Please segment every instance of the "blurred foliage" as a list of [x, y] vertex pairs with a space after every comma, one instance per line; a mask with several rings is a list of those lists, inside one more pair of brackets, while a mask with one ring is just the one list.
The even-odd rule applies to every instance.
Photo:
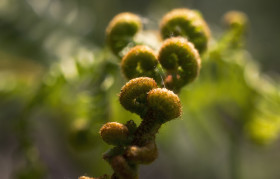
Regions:
[[[96, 176], [111, 172], [109, 167], [102, 159], [102, 153], [109, 147], [101, 141], [98, 132], [100, 127], [107, 121], [125, 122], [130, 119], [135, 119], [140, 122], [138, 117], [122, 109], [118, 101], [118, 94], [125, 80], [120, 71], [118, 61], [102, 44], [104, 39], [101, 35], [113, 13], [121, 12], [125, 6], [139, 13], [144, 13], [144, 7], [148, 7], [147, 17], [145, 27], [155, 28], [158, 19], [165, 10], [175, 6], [163, 0], [159, 2], [153, 1], [149, 5], [142, 2], [114, 1], [62, 1], [46, 0], [42, 1], [30, 0], [1, 0], [0, 5], [0, 157], [0, 168], [1, 178], [76, 178], [83, 174]], [[280, 159], [278, 138], [280, 130], [280, 100], [279, 79], [265, 75], [250, 53], [246, 51], [242, 35], [230, 30], [222, 32], [220, 28], [214, 27], [214, 36], [207, 53], [202, 56], [202, 69], [199, 79], [193, 84], [183, 89], [180, 96], [183, 106], [183, 118], [161, 128], [159, 138], [160, 158], [151, 166], [142, 168], [141, 178], [155, 178], [155, 176], [163, 178], [230, 178], [228, 159], [232, 139], [239, 148], [240, 172], [244, 178], [267, 178], [276, 179], [280, 177], [278, 169]], [[158, 44], [157, 35], [153, 32], [147, 32], [137, 37], [146, 42]], [[164, 8], [156, 6], [161, 3], [165, 4]], [[174, 1], [174, 5], [180, 5], [179, 1]], [[128, 4], [122, 7], [123, 2]]]

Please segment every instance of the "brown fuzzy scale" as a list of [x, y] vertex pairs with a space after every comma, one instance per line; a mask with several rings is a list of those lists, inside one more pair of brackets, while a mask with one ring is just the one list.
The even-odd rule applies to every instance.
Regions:
[[123, 73], [126, 77], [126, 78], [130, 79], [142, 76], [146, 76], [151, 77], [155, 76], [155, 74], [154, 69], [155, 69], [158, 62], [156, 55], [152, 49], [147, 46], [142, 45], [138, 45], [133, 48], [122, 58], [121, 67]]
[[164, 88], [158, 88], [151, 90], [148, 94], [147, 99], [150, 110], [152, 110], [156, 118], [162, 123], [164, 123], [175, 118], [176, 118], [180, 117], [182, 113], [182, 109], [179, 97], [171, 91]]
[[171, 91], [164, 89], [160, 88], [156, 88], [151, 90], [148, 94], [147, 98], [148, 104], [149, 109], [140, 125], [136, 130], [134, 139], [132, 143], [134, 145], [127, 149], [126, 156], [129, 160], [139, 164], [147, 164], [153, 162], [157, 157], [157, 149], [155, 143], [155, 137], [162, 124], [172, 119], [179, 117], [182, 113], [180, 100], [178, 96]]
[[128, 128], [124, 125], [116, 122], [108, 122], [101, 127], [100, 132], [99, 132], [103, 140], [107, 143], [111, 145], [124, 145], [127, 143], [128, 139], [129, 132]]
[[195, 80], [199, 73], [201, 64], [201, 60], [198, 51], [194, 48], [193, 44], [189, 42], [185, 39], [181, 37], [174, 37], [164, 41], [162, 46], [159, 52], [158, 59], [163, 68], [168, 72], [167, 78], [165, 80], [166, 85], [169, 89], [177, 91], [182, 87], [187, 84]]
[[104, 175], [100, 177], [92, 177], [94, 178], [90, 177], [84, 176], [79, 177], [79, 179], [109, 179], [109, 176], [108, 175]]
[[114, 178], [119, 179], [138, 179], [138, 176], [136, 171], [137, 169], [136, 167], [135, 169], [131, 166], [130, 166], [124, 157], [120, 155], [113, 157], [110, 162], [112, 169], [116, 172], [113, 174]]
[[192, 10], [186, 8], [182, 8], [180, 9], [175, 9], [167, 13], [162, 19], [160, 24], [161, 34], [164, 39], [168, 38], [173, 37], [181, 36], [186, 38], [193, 43], [198, 50], [202, 53], [203, 52], [207, 49], [207, 45], [210, 37], [210, 31], [207, 24], [204, 20], [201, 15], [198, 11]]
[[146, 97], [148, 92], [152, 89], [157, 87], [157, 85], [155, 81], [151, 78], [145, 77], [140, 77], [131, 80], [124, 85], [121, 90], [119, 97], [120, 102], [123, 107], [128, 110], [141, 116], [144, 115], [146, 107]]
[[90, 177], [85, 176], [81, 176], [81, 177], [78, 178], [81, 179], [95, 179]]
[[152, 141], [151, 141], [146, 145], [142, 147], [137, 146], [135, 145], [128, 147], [127, 152], [126, 150], [126, 155], [125, 155], [128, 160], [138, 164], [148, 164], [154, 161], [158, 156], [157, 146], [156, 145], [154, 140]]
[[135, 136], [133, 141], [132, 144], [137, 146], [142, 147], [155, 140], [155, 136], [160, 128], [162, 123], [158, 120], [154, 114], [154, 111], [150, 110], [146, 113], [146, 114], [141, 123], [137, 129], [135, 133]]

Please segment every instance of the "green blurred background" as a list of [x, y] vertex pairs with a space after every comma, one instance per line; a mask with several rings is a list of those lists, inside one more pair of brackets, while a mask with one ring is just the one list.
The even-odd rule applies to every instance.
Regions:
[[[171, 9], [185, 7], [199, 10], [209, 25], [214, 38], [220, 38], [224, 31], [221, 21], [223, 14], [230, 10], [239, 10], [245, 12], [250, 20], [246, 38], [246, 50], [228, 51], [220, 56], [221, 60], [211, 64], [214, 54], [210, 54], [204, 68], [198, 81], [183, 90], [180, 96], [183, 105], [184, 113], [182, 120], [175, 120], [162, 127], [158, 135], [159, 158], [150, 165], [141, 167], [140, 178], [160, 178], [223, 179], [232, 178], [229, 159], [231, 144], [227, 129], [219, 118], [228, 120], [258, 116], [271, 116], [279, 121], [280, 104], [279, 91], [280, 54], [277, 52], [280, 45], [279, 1], [271, 0], [238, 0], [234, 1], [222, 0], [156, 0], [129, 1], [108, 0], [0, 0], [0, 7], [0, 178], [76, 178], [81, 175], [99, 176], [112, 171], [102, 159], [102, 153], [111, 148], [98, 137], [98, 129], [107, 121], [116, 121], [123, 122], [134, 118], [139, 125], [140, 119], [124, 110], [117, 101], [117, 95], [125, 81], [114, 58], [105, 48], [105, 29], [111, 19], [118, 13], [128, 11], [141, 15], [147, 28], [156, 30], [162, 16]], [[273, 137], [273, 141], [264, 146], [254, 144], [240, 132], [241, 138], [238, 142], [238, 166], [239, 178], [250, 179], [280, 179], [280, 143]], [[246, 76], [248, 70], [253, 69], [254, 74], [266, 74], [258, 84], [251, 85]], [[235, 58], [253, 61], [254, 66], [245, 62], [240, 64], [229, 62]], [[254, 71], [260, 62], [258, 72]], [[257, 89], [262, 86], [266, 89]]]

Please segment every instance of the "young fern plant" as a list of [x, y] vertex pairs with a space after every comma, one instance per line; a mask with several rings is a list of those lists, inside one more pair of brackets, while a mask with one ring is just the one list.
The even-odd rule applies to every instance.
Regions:
[[178, 37], [178, 36], [186, 38], [193, 43], [196, 49], [201, 53], [205, 52], [207, 50], [208, 42], [208, 41], [210, 37], [210, 31], [207, 24], [204, 20], [199, 11], [182, 8], [180, 9], [175, 9], [169, 12], [163, 17], [161, 21], [160, 28], [161, 36], [165, 39], [172, 37]]
[[155, 137], [162, 124], [181, 116], [181, 105], [179, 97], [171, 91], [164, 88], [158, 88], [156, 83], [152, 78], [144, 77], [140, 77], [131, 80], [122, 88], [119, 97], [120, 102], [123, 107], [131, 112], [138, 114], [142, 119], [141, 123], [137, 128], [135, 123], [131, 120], [126, 123], [128, 124], [122, 124], [115, 122], [106, 123], [100, 130], [100, 134], [103, 140], [107, 143], [115, 146], [114, 148], [105, 153], [103, 157], [110, 164], [114, 171], [113, 177], [118, 178], [132, 178], [130, 179], [138, 178], [138, 164], [148, 164], [154, 161], [158, 155], [157, 149], [155, 141]]
[[[115, 55], [121, 60], [120, 64], [123, 74], [129, 81], [123, 86], [119, 95], [120, 104], [127, 110], [140, 116], [142, 120], [141, 124], [137, 127], [133, 120], [129, 120], [125, 125], [117, 122], [109, 122], [103, 125], [100, 130], [100, 135], [107, 144], [115, 146], [102, 156], [110, 165], [114, 172], [111, 177], [113, 179], [138, 179], [138, 166], [141, 164], [148, 164], [154, 161], [158, 156], [158, 152], [155, 139], [158, 132], [162, 124], [181, 116], [182, 112], [182, 106], [178, 94], [181, 88], [195, 80], [199, 74], [201, 64], [200, 53], [205, 52], [210, 35], [209, 30], [201, 15], [196, 11], [185, 9], [176, 9], [164, 15], [160, 27], [161, 34], [164, 41], [157, 52], [146, 44], [141, 44], [135, 41], [135, 37], [138, 32], [142, 30], [141, 20], [138, 16], [131, 13], [122, 13], [116, 16], [110, 23], [106, 31], [107, 35], [107, 44]], [[107, 174], [98, 179], [110, 178]], [[80, 177], [80, 179], [85, 179], [88, 177]]]
[[130, 44], [135, 46], [134, 39], [133, 39], [135, 36], [142, 28], [141, 18], [134, 14], [126, 12], [127, 13], [121, 13], [114, 17], [114, 18], [109, 24], [106, 30], [107, 37], [106, 38], [107, 43], [109, 47], [114, 54], [119, 57], [122, 57], [124, 52], [121, 52]]

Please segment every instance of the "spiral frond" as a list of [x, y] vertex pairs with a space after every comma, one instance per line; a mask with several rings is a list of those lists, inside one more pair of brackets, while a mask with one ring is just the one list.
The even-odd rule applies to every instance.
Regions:
[[121, 90], [119, 97], [120, 102], [124, 108], [132, 112], [140, 115], [140, 116], [145, 112], [146, 106], [147, 100], [146, 102], [147, 93], [152, 89], [156, 88], [157, 86], [156, 82], [151, 78], [145, 77], [140, 77], [131, 80], [124, 85]]
[[248, 20], [247, 15], [242, 12], [236, 11], [230, 11], [226, 13], [223, 18], [223, 21], [226, 26], [230, 28], [240, 28], [244, 29], [246, 28], [248, 24]]
[[129, 79], [144, 76], [150, 77], [154, 77], [155, 75], [155, 69], [158, 62], [157, 58], [153, 50], [147, 46], [141, 45], [137, 46], [133, 48], [122, 58], [121, 67], [123, 74]]
[[117, 55], [118, 56], [120, 56], [120, 52], [130, 43], [133, 42], [133, 38], [137, 32], [141, 30], [142, 26], [141, 20], [137, 15], [127, 12], [123, 13], [121, 13], [115, 16], [111, 21], [108, 26], [106, 30], [107, 42], [113, 53]]
[[152, 110], [157, 119], [158, 119], [163, 123], [173, 119], [181, 116], [182, 110], [181, 103], [179, 97], [171, 91], [164, 88], [158, 88], [151, 90], [148, 94], [147, 99], [148, 101], [148, 105]]
[[161, 32], [162, 37], [165, 39], [167, 38], [181, 36], [186, 38], [191, 42], [193, 43], [200, 53], [204, 52], [207, 48], [207, 46], [210, 36], [210, 31], [208, 27], [201, 14], [197, 11], [184, 8], [182, 9], [175, 9], [166, 14], [162, 19], [160, 26]]
[[194, 48], [193, 44], [189, 42], [185, 39], [180, 37], [176, 37], [165, 40], [159, 52], [158, 60], [162, 66], [169, 74], [165, 79], [165, 83], [167, 88], [173, 90], [177, 90], [189, 83], [193, 81], [199, 74], [201, 61], [198, 51]]
[[129, 132], [128, 128], [124, 125], [120, 123], [114, 122], [108, 122], [101, 127], [100, 132], [99, 132], [103, 140], [107, 143], [111, 145], [113, 145], [117, 146], [126, 144], [128, 142], [128, 138]]

